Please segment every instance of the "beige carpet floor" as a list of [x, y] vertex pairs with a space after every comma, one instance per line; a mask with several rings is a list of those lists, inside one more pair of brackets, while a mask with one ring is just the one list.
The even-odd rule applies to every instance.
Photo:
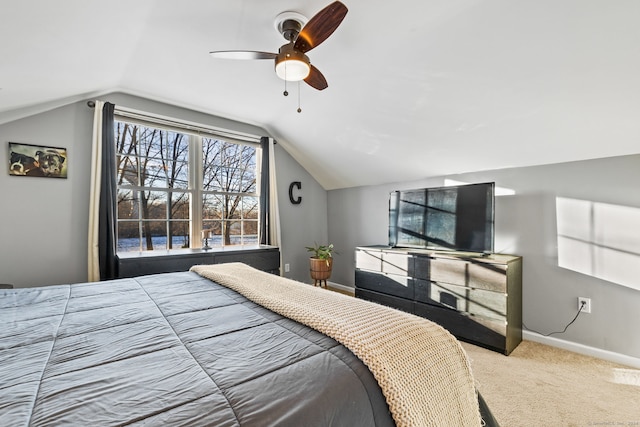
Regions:
[[523, 341], [508, 357], [464, 342], [463, 346], [469, 357], [478, 388], [501, 427], [558, 426], [640, 426], [640, 370], [529, 341]]

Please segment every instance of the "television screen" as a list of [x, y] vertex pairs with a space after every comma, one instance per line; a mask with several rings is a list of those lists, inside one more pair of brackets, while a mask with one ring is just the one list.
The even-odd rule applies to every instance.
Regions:
[[399, 191], [395, 191], [390, 194], [389, 207], [389, 245], [393, 247], [412, 247], [490, 253], [494, 251], [494, 183], [475, 184]]

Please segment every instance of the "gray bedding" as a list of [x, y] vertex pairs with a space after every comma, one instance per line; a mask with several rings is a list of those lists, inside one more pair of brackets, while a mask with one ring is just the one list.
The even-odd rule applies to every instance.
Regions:
[[0, 290], [0, 424], [10, 426], [110, 425], [259, 426], [394, 426], [381, 392], [369, 370], [346, 348], [329, 337], [256, 305], [238, 294], [192, 272], [183, 272], [96, 283], [7, 290]]

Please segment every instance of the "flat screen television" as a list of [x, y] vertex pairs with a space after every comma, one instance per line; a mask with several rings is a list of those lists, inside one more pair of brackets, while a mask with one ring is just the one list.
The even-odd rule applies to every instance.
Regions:
[[488, 253], [493, 253], [494, 246], [495, 182], [397, 191], [390, 192], [389, 207], [389, 246]]

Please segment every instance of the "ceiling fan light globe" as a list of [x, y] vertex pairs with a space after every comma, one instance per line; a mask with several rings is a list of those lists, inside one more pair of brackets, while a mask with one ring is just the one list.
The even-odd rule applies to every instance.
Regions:
[[276, 63], [275, 69], [276, 73], [281, 79], [288, 81], [298, 81], [303, 80], [308, 77], [311, 69], [308, 63], [304, 61], [296, 59], [287, 59]]

